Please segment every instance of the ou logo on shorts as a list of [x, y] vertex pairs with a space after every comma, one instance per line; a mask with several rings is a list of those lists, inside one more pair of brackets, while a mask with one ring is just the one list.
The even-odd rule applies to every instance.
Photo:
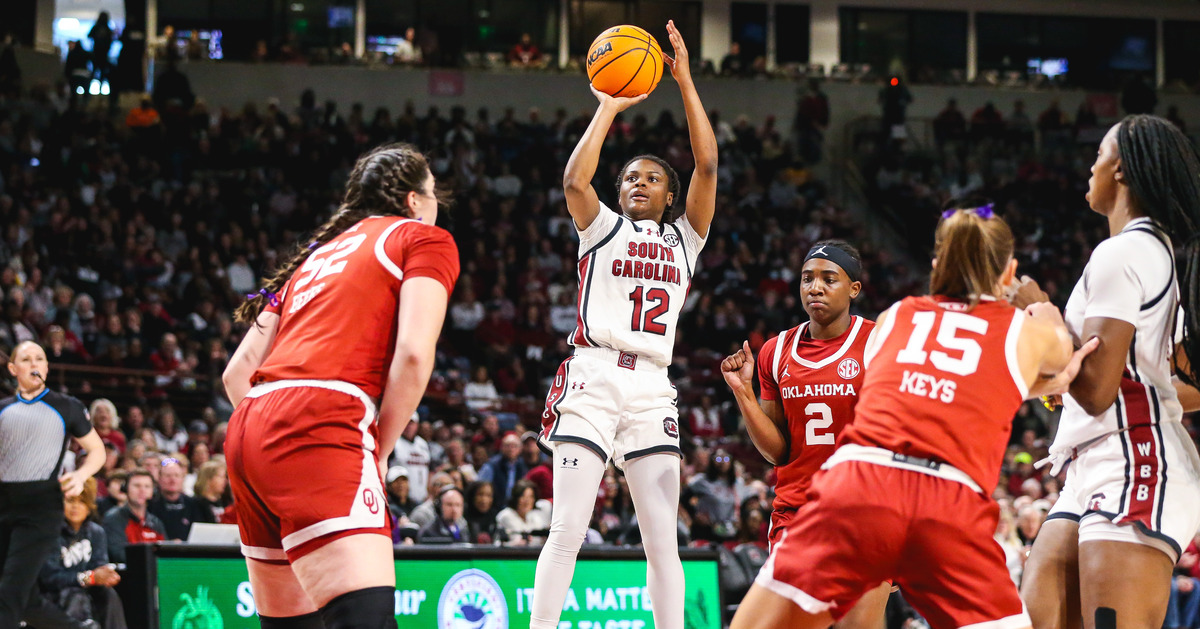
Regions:
[[847, 380], [855, 378], [861, 371], [859, 363], [853, 358], [846, 358], [840, 362], [837, 368], [837, 372], [840, 377]]
[[374, 491], [369, 488], [364, 488], [362, 491], [364, 504], [372, 514], [377, 514], [379, 511], [379, 506], [377, 498]]

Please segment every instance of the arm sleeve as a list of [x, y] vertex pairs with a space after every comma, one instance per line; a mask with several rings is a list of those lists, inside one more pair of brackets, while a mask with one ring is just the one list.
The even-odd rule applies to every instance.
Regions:
[[216, 523], [213, 511], [205, 505], [194, 499], [190, 501], [190, 507], [192, 514], [192, 522], [209, 523]]
[[477, 480], [482, 481], [489, 482], [489, 483], [493, 481], [494, 473], [494, 469], [492, 465], [485, 463], [480, 469], [477, 476]]
[[398, 229], [390, 236], [386, 245], [388, 256], [394, 261], [398, 261], [405, 280], [415, 277], [429, 277], [437, 280], [444, 285], [448, 293], [452, 293], [460, 271], [459, 256], [457, 246], [448, 232], [442, 229], [417, 223]]
[[77, 573], [90, 569], [91, 565], [81, 565], [70, 568], [65, 567], [62, 562], [61, 545], [47, 557], [38, 578], [39, 583], [43, 589], [57, 592], [71, 586], [78, 586]]
[[[583, 230], [577, 230], [580, 240], [579, 251], [581, 255], [594, 247], [611, 233], [620, 221], [620, 217], [602, 202], [600, 202], [599, 213], [589, 226]], [[571, 226], [575, 226], [574, 220]]]
[[[706, 242], [706, 237], [702, 238], [691, 225], [686, 214], [678, 218], [675, 222], [678, 227], [688, 249], [688, 253], [693, 257], [697, 257], [704, 246]], [[711, 226], [709, 232], [711, 234]]]
[[109, 563], [107, 543], [107, 534], [103, 527], [93, 524], [91, 534], [93, 542], [93, 551], [92, 560], [90, 567], [98, 567]]
[[91, 423], [89, 414], [85, 406], [78, 400], [72, 397], [67, 397], [61, 407], [61, 411], [68, 431], [71, 435], [77, 438], [81, 438], [88, 434], [93, 428]]
[[1098, 317], [1111, 318], [1127, 322], [1136, 326], [1141, 306], [1148, 300], [1142, 275], [1151, 275], [1158, 266], [1152, 255], [1136, 254], [1121, 246], [1134, 239], [1126, 237], [1117, 242], [1112, 239], [1103, 243], [1095, 249], [1086, 267], [1087, 297], [1084, 315], [1085, 319]]
[[760, 389], [760, 397], [764, 400], [774, 400], [779, 399], [780, 395], [778, 384], [775, 380], [775, 375], [772, 368], [780, 337], [777, 336], [765, 342], [757, 358], [757, 366]]
[[148, 526], [161, 535], [164, 540], [168, 539], [164, 522], [157, 516], [148, 512], [146, 521]]
[[104, 520], [104, 529], [107, 540], [108, 553], [110, 561], [117, 563], [125, 563], [126, 558], [125, 549], [128, 543], [122, 525], [123, 519], [116, 513], [110, 513]]

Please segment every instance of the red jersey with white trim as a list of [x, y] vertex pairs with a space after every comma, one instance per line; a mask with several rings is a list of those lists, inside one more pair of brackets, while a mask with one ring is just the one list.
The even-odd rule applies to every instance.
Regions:
[[448, 231], [410, 219], [391, 217], [368, 217], [313, 251], [287, 282], [277, 305], [268, 309], [281, 315], [271, 352], [252, 378], [253, 383], [293, 379], [339, 380], [356, 385], [372, 398], [380, 399], [395, 347], [401, 282], [416, 277], [430, 277], [442, 283], [451, 293], [459, 273], [458, 250]]
[[813, 339], [807, 332], [808, 322], [787, 330], [765, 343], [758, 356], [757, 364], [762, 400], [779, 400], [790, 434], [790, 456], [785, 464], [776, 468], [777, 476], [775, 509], [796, 509], [803, 505], [813, 476], [835, 450], [838, 436], [852, 421], [864, 377], [863, 361], [866, 343], [875, 323], [854, 315], [847, 330], [837, 338], [825, 340]]
[[842, 442], [883, 448], [899, 454], [950, 464], [970, 476], [990, 496], [995, 487], [1014, 416], [1028, 391], [1017, 362], [1017, 344], [1025, 314], [1007, 303], [989, 299], [968, 310], [970, 304], [938, 296], [909, 297], [891, 307], [865, 357], [867, 371], [854, 421], [843, 434]]

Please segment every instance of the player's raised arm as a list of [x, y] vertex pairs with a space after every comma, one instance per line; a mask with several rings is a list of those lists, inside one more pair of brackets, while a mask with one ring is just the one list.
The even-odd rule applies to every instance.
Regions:
[[597, 169], [600, 152], [611, 125], [616, 115], [648, 97], [644, 94], [636, 97], [613, 97], [592, 87], [591, 89], [599, 101], [599, 105], [590, 124], [572, 153], [564, 173], [563, 185], [568, 209], [578, 230], [584, 230], [592, 223], [599, 211], [599, 199], [591, 183]]
[[721, 366], [722, 373], [735, 398], [745, 422], [746, 429], [755, 447], [770, 464], [778, 466], [787, 463], [790, 453], [789, 434], [784, 426], [779, 425], [783, 419], [783, 414], [778, 401], [774, 400], [761, 402], [755, 397], [752, 383], [754, 372], [755, 358], [748, 342], [744, 342], [742, 349], [724, 359]]
[[672, 20], [667, 25], [670, 40], [675, 52], [675, 58], [663, 57], [679, 86], [683, 99], [695, 164], [695, 168], [687, 195], [685, 213], [687, 221], [701, 238], [706, 238], [715, 210], [717, 180], [718, 152], [716, 138], [691, 76], [688, 51], [681, 35]]

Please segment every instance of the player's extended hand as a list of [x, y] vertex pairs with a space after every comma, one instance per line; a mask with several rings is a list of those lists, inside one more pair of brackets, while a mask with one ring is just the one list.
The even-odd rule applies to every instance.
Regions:
[[669, 67], [674, 78], [678, 81], [691, 79], [689, 54], [681, 34], [674, 24], [673, 20], [669, 20], [667, 24], [667, 29], [670, 43], [671, 43], [675, 53], [674, 57], [664, 56], [664, 61]]
[[724, 359], [721, 364], [721, 371], [727, 384], [735, 394], [748, 390], [753, 391], [752, 383], [754, 368], [754, 355], [747, 341], [744, 340], [742, 349]]
[[1041, 289], [1037, 282], [1028, 276], [1023, 276], [1010, 286], [1010, 291], [1007, 298], [1011, 305], [1017, 308], [1024, 309], [1033, 304], [1037, 303], [1050, 302], [1050, 299], [1047, 293]]
[[646, 99], [649, 94], [644, 94], [633, 97], [614, 97], [604, 92], [598, 90], [593, 86], [589, 86], [592, 92], [600, 102], [602, 107], [610, 107], [614, 108], [616, 112], [621, 112]]

